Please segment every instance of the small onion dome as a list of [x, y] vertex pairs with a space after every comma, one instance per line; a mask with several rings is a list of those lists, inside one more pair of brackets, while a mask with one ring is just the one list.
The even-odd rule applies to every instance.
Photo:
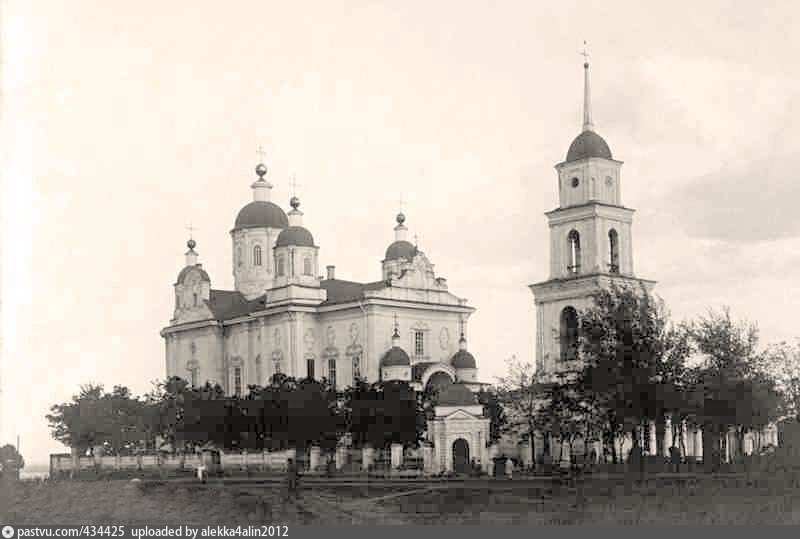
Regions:
[[253, 228], [261, 227], [283, 229], [288, 226], [288, 219], [286, 213], [278, 206], [272, 202], [264, 201], [253, 201], [244, 206], [237, 215], [235, 222], [235, 229]]
[[583, 132], [574, 139], [569, 148], [565, 162], [569, 162], [592, 157], [599, 157], [608, 159], [612, 159], [612, 155], [609, 147], [605, 140], [599, 135], [593, 131], [588, 130]]
[[257, 175], [261, 178], [266, 175], [267, 171], [267, 167], [262, 163], [259, 163], [256, 168], [255, 170]]
[[290, 198], [290, 206], [295, 210], [297, 210], [300, 204], [300, 201], [298, 197], [294, 196]]
[[437, 404], [447, 406], [467, 406], [476, 404], [476, 397], [474, 393], [462, 384], [454, 383], [444, 387], [439, 393], [437, 399]]
[[278, 236], [276, 242], [276, 247], [294, 246], [305, 247], [314, 247], [314, 242], [312, 234], [305, 228], [300, 226], [290, 226], [284, 229]]
[[412, 260], [418, 251], [417, 247], [408, 241], [402, 240], [394, 242], [387, 248], [385, 258], [387, 260], [405, 259]]
[[476, 369], [476, 361], [474, 357], [471, 353], [466, 350], [460, 350], [453, 355], [451, 362], [452, 366], [456, 369]]
[[193, 250], [196, 245], [196, 243], [193, 239], [189, 239], [187, 243], [187, 247], [191, 250]]
[[406, 366], [411, 366], [410, 358], [404, 350], [398, 346], [394, 346], [388, 350], [381, 359], [380, 363], [381, 367]]
[[403, 225], [406, 219], [405, 215], [401, 212], [397, 214], [396, 219], [396, 220], [399, 225]]
[[201, 280], [203, 281], [210, 282], [210, 278], [207, 272], [198, 265], [196, 266], [187, 266], [181, 270], [179, 274], [176, 282], [181, 283], [190, 271], [195, 270], [200, 272]]

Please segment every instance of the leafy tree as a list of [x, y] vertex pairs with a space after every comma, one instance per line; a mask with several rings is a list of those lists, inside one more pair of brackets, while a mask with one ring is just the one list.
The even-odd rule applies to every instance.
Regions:
[[19, 470], [24, 469], [25, 463], [24, 459], [21, 454], [19, 454], [15, 446], [9, 444], [0, 447], [0, 476], [8, 475], [11, 476], [15, 476]]
[[664, 414], [683, 408], [680, 385], [684, 375], [686, 358], [690, 351], [685, 330], [670, 325], [668, 313], [662, 301], [650, 295], [644, 287], [621, 286], [615, 284], [608, 288], [599, 290], [593, 297], [593, 305], [581, 314], [578, 346], [582, 367], [577, 376], [576, 389], [584, 398], [603, 435], [604, 444], [611, 447], [613, 461], [618, 461], [615, 441], [626, 434], [631, 436], [635, 452], [640, 450], [648, 441], [639, 439], [638, 430], [654, 419], [659, 426], [663, 437]]
[[[507, 428], [522, 439], [530, 442], [531, 458], [535, 462], [534, 438], [538, 428], [538, 418], [537, 413], [544, 387], [539, 381], [537, 369], [533, 363], [522, 361], [513, 356], [507, 360], [507, 375], [497, 378], [498, 384], [498, 396], [503, 406], [507, 411]], [[549, 452], [548, 431], [543, 429], [545, 454]]]
[[49, 423], [53, 437], [68, 446], [83, 451], [94, 446], [105, 446], [111, 452], [116, 454], [142, 442], [152, 441], [152, 433], [145, 421], [145, 403], [131, 395], [129, 390], [122, 386], [115, 386], [110, 394], [103, 391], [103, 385], [87, 385], [81, 387], [79, 394], [74, 396], [70, 402], [54, 405], [46, 417]]
[[498, 441], [507, 428], [508, 422], [505, 412], [501, 404], [499, 395], [494, 389], [481, 389], [477, 394], [478, 403], [484, 407], [484, 413], [490, 420], [489, 443], [493, 443]]
[[423, 407], [423, 400], [407, 382], [397, 381], [379, 382], [369, 385], [361, 380], [345, 392], [344, 398], [345, 426], [351, 434], [355, 447], [363, 447], [368, 444], [376, 448], [385, 448], [392, 443], [399, 443], [405, 446], [415, 446], [420, 441], [425, 428], [425, 413]]
[[718, 312], [711, 310], [697, 321], [692, 330], [692, 336], [697, 348], [704, 355], [694, 374], [698, 393], [702, 401], [698, 414], [698, 421], [703, 427], [703, 450], [704, 460], [709, 468], [715, 468], [724, 453], [729, 428], [741, 425], [740, 434], [744, 428], [757, 428], [766, 424], [777, 412], [777, 400], [774, 385], [759, 372], [758, 331], [754, 323], [734, 321], [727, 307]]
[[782, 411], [793, 417], [796, 421], [800, 421], [800, 339], [794, 344], [783, 342], [769, 346], [765, 352], [760, 356], [759, 370], [775, 382], [776, 388], [781, 394], [782, 400]]
[[597, 423], [593, 418], [593, 411], [590, 403], [585, 399], [580, 387], [565, 373], [561, 373], [556, 376], [556, 382], [543, 385], [540, 395], [542, 405], [537, 409], [535, 418], [537, 427], [541, 431], [550, 433], [562, 447], [564, 443], [568, 444], [571, 451], [577, 438], [581, 438], [586, 442], [592, 441], [596, 436], [593, 427]]

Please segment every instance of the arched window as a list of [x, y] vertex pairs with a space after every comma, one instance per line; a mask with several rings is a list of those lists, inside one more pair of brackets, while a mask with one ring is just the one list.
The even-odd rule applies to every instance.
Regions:
[[277, 276], [283, 276], [285, 273], [285, 260], [283, 256], [279, 256], [277, 259], [276, 268]]
[[314, 358], [307, 358], [307, 376], [310, 380], [315, 378], [315, 362]]
[[260, 245], [256, 245], [253, 249], [253, 262], [254, 266], [261, 266], [262, 264], [262, 250]]
[[332, 387], [336, 389], [336, 359], [331, 357], [328, 361], [328, 379]]
[[608, 234], [609, 238], [610, 257], [610, 261], [609, 268], [610, 273], [619, 273], [619, 253], [618, 234], [615, 229], [611, 229]]
[[414, 346], [415, 356], [420, 357], [424, 356], [425, 351], [424, 340], [424, 331], [414, 331]]
[[237, 398], [242, 396], [242, 371], [241, 367], [236, 366], [233, 370], [233, 378], [234, 394]]
[[238, 246], [236, 253], [236, 260], [237, 266], [241, 267], [243, 265], [243, 261], [242, 248]]
[[562, 310], [560, 320], [560, 356], [562, 361], [567, 361], [577, 359], [578, 337], [579, 328], [577, 311], [572, 307], [568, 306]]
[[303, 274], [307, 276], [313, 275], [312, 274], [312, 261], [310, 256], [306, 256], [303, 260]]
[[356, 383], [361, 377], [360, 362], [360, 356], [356, 355], [352, 357], [352, 365], [353, 383], [354, 387]]
[[193, 298], [194, 306], [197, 306], [198, 304], [198, 295], [197, 293], [193, 293]]
[[568, 260], [569, 260], [567, 268], [569, 273], [576, 274], [580, 273], [581, 261], [581, 250], [579, 233], [573, 229], [568, 235]]

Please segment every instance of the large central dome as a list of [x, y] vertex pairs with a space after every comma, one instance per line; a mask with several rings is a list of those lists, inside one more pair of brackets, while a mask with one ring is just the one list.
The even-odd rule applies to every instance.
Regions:
[[285, 229], [288, 225], [288, 219], [286, 213], [277, 205], [271, 202], [258, 200], [249, 203], [242, 208], [238, 214], [235, 221], [235, 229], [254, 228], [262, 227], [280, 229]]
[[566, 158], [566, 162], [569, 162], [592, 157], [599, 157], [608, 159], [612, 159], [612, 155], [609, 146], [603, 138], [593, 131], [586, 130], [576, 137], [570, 145]]

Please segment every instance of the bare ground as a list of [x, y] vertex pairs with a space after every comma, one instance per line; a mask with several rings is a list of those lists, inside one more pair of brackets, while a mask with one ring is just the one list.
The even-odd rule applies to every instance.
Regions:
[[642, 524], [646, 523], [705, 524], [800, 524], [800, 490], [779, 485], [749, 485], [728, 486], [712, 483], [657, 483], [634, 486], [597, 481], [585, 484], [581, 489], [564, 485], [510, 486], [445, 484], [376, 489], [359, 487], [306, 489], [297, 500], [287, 500], [285, 490], [276, 486], [244, 487], [217, 485], [206, 486], [150, 482], [135, 483], [120, 481], [69, 481], [5, 485], [0, 488], [0, 521], [23, 524], [43, 523], [60, 524], [254, 524], [261, 523], [284, 524], [401, 524], [405, 523], [452, 524], [500, 523], [509, 524]]

